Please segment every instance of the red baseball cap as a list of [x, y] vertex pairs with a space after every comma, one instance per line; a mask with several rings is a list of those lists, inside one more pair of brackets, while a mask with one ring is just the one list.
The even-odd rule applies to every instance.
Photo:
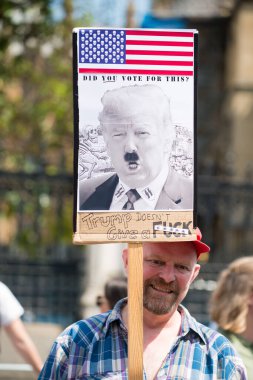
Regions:
[[197, 226], [196, 230], [196, 234], [197, 240], [193, 240], [192, 242], [195, 246], [197, 255], [198, 258], [201, 254], [205, 253], [209, 253], [210, 251], [210, 247], [201, 241], [202, 237], [202, 234], [199, 228]]

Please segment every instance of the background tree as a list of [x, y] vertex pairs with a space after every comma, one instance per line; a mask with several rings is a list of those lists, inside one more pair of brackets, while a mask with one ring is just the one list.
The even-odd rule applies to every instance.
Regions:
[[37, 243], [50, 244], [57, 240], [70, 243], [72, 232], [72, 199], [71, 195], [72, 181], [73, 122], [72, 113], [72, 60], [71, 56], [72, 12], [72, 0], [63, 0], [64, 18], [56, 23], [52, 18], [50, 0], [28, 0], [18, 1], [2, 0], [0, 6], [0, 26], [1, 30], [0, 45], [1, 76], [0, 83], [0, 143], [1, 175], [4, 184], [1, 188], [2, 199], [0, 211], [2, 227], [10, 232], [7, 237], [3, 231], [2, 236], [4, 242], [20, 245], [34, 253]]

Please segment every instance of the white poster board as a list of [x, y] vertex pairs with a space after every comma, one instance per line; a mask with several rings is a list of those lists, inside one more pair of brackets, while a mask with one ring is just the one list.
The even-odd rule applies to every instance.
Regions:
[[90, 28], [76, 28], [73, 32], [74, 125], [75, 129], [74, 160], [75, 199], [74, 208], [74, 243], [78, 244], [96, 242], [121, 242], [184, 240], [191, 240], [194, 233], [196, 210], [196, 120], [197, 47], [198, 35], [197, 30], [167, 30]]

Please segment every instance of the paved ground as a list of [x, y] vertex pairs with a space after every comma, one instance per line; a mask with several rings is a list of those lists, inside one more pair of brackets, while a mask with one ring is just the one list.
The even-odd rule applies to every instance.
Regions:
[[[33, 380], [38, 378], [33, 374], [30, 368], [20, 355], [16, 352], [9, 339], [1, 327], [0, 334], [0, 345], [1, 343], [0, 352], [0, 380], [20, 380], [18, 379], [28, 380], [32, 379]], [[63, 330], [62, 326], [53, 324], [33, 323], [25, 323], [26, 327], [28, 331], [39, 351], [44, 362], [48, 354], [54, 340], [59, 334]]]

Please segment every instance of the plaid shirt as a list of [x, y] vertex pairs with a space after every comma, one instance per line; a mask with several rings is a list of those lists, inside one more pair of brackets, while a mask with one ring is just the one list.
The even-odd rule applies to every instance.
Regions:
[[[123, 323], [120, 311], [126, 300], [120, 300], [112, 311], [94, 316], [86, 320], [82, 320], [69, 326], [56, 340], [41, 372], [38, 380], [85, 380], [92, 379], [97, 380], [102, 379], [127, 380], [127, 330]], [[182, 316], [182, 324], [181, 333], [176, 342], [167, 354], [156, 376], [156, 380], [219, 380], [223, 379], [236, 380], [246, 380], [246, 374], [242, 362], [229, 342], [223, 335], [197, 322], [184, 307], [180, 306], [179, 310]], [[147, 378], [144, 372], [143, 379]]]

